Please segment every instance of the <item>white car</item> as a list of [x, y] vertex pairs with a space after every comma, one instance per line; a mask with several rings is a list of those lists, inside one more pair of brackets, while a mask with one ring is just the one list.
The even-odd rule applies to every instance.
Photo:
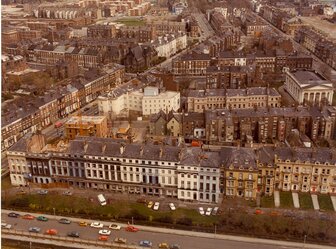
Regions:
[[174, 211], [175, 209], [176, 211], [176, 208], [174, 204], [173, 203], [169, 203], [169, 205], [170, 209]]
[[11, 229], [12, 225], [10, 224], [5, 223], [1, 223], [1, 228], [7, 229]]
[[118, 230], [122, 229], [120, 228], [122, 227], [116, 224], [112, 224], [114, 223], [110, 224], [109, 229]]
[[198, 210], [201, 215], [204, 215], [205, 214], [204, 211], [203, 207], [199, 207]]
[[90, 226], [94, 228], [102, 228], [103, 226], [103, 224], [99, 222], [93, 222], [93, 224], [92, 222]]
[[155, 202], [153, 209], [154, 210], [158, 210], [159, 208], [160, 203], [159, 202]]
[[213, 209], [209, 207], [208, 209], [207, 207], [206, 215], [209, 216], [211, 215], [212, 210]]
[[104, 230], [99, 230], [99, 234], [102, 235], [110, 235], [111, 233], [111, 231], [110, 230], [102, 229]]
[[212, 212], [212, 215], [217, 215], [219, 208], [220, 207], [215, 207]]

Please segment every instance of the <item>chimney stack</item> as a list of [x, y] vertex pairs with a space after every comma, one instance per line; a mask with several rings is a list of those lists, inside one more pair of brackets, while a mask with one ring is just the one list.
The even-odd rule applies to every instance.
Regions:
[[143, 146], [141, 146], [140, 151], [140, 155], [142, 158], [143, 154], [143, 149], [144, 151]]
[[88, 144], [87, 140], [85, 140], [84, 143], [84, 152], [86, 153], [87, 152]]
[[125, 149], [125, 145], [123, 144], [121, 144], [120, 147], [120, 154], [122, 155], [123, 154]]
[[160, 149], [160, 155], [159, 155], [161, 159], [163, 155], [163, 146], [161, 146]]

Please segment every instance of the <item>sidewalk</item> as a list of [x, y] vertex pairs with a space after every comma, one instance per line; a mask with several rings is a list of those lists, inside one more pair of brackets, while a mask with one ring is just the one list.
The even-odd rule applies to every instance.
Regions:
[[275, 207], [279, 208], [280, 206], [280, 195], [279, 191], [274, 191], [274, 201]]
[[[181, 230], [169, 229], [156, 227], [144, 226], [139, 226], [137, 225], [135, 226], [141, 230], [156, 233], [174, 234], [177, 235], [195, 237], [199, 237], [212, 239], [225, 240], [235, 241], [242, 242], [259, 244], [274, 245], [290, 247], [302, 247], [303, 245], [302, 243], [283, 241], [264, 239], [252, 238], [239, 236], [227, 235], [223, 235], [207, 233], [189, 231]], [[305, 248], [316, 249], [335, 249], [335, 247], [318, 245], [312, 244], [305, 244]], [[75, 218], [67, 217], [74, 222], [84, 221], [88, 223], [94, 222], [92, 220]], [[50, 219], [58, 219], [66, 217], [64, 216], [58, 216], [48, 215], [42, 214], [46, 217]], [[104, 224], [104, 226], [108, 226], [111, 222], [98, 221]], [[7, 214], [13, 211], [9, 210], [2, 210], [2, 213]], [[14, 211], [14, 212], [18, 213], [23, 216], [27, 212], [20, 212]], [[126, 224], [116, 223], [117, 224], [124, 227], [126, 226]], [[35, 213], [29, 213], [35, 215], [42, 215]]]
[[293, 203], [295, 208], [300, 208], [299, 198], [298, 193], [294, 192], [292, 192]]
[[312, 194], [311, 196], [314, 208], [314, 210], [319, 210], [320, 209], [317, 195], [316, 194]]

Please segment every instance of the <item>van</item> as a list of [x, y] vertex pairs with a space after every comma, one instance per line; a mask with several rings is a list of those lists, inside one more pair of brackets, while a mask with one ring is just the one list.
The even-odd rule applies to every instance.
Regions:
[[107, 204], [106, 201], [105, 196], [104, 198], [103, 194], [100, 194], [97, 196], [100, 203], [100, 205], [105, 206]]

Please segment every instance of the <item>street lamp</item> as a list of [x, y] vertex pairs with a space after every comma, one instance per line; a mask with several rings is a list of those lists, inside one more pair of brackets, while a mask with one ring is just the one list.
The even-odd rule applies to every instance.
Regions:
[[55, 208], [53, 208], [53, 211], [55, 217]]
[[306, 233], [304, 236], [304, 243], [303, 248], [305, 248], [306, 241], [307, 237]]

